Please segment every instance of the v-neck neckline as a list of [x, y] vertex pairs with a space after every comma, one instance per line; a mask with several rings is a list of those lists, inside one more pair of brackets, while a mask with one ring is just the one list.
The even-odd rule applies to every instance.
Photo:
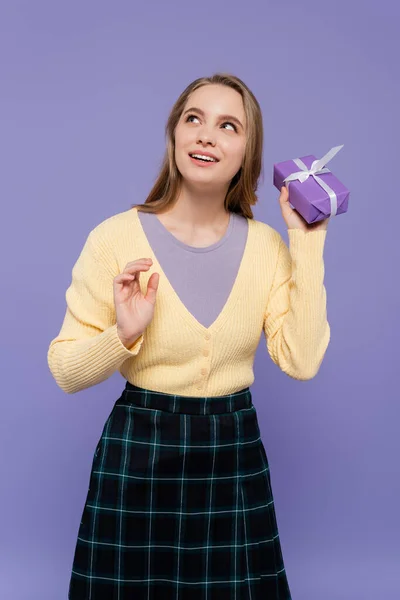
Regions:
[[195, 253], [207, 253], [215, 250], [226, 243], [234, 228], [234, 221], [233, 214], [232, 211], [229, 215], [229, 220], [228, 225], [220, 239], [205, 247], [192, 246], [182, 241], [173, 234], [162, 221], [158, 217], [156, 213], [154, 216], [156, 225], [159, 229], [165, 235], [176, 245], [188, 252]]
[[211, 325], [207, 327], [200, 323], [188, 309], [182, 301], [167, 277], [159, 262], [143, 228], [141, 221], [139, 217], [137, 208], [133, 206], [132, 210], [137, 227], [137, 230], [142, 238], [142, 242], [148, 246], [150, 253], [146, 254], [146, 257], [152, 257], [153, 263], [153, 272], [158, 272], [160, 276], [159, 283], [159, 288], [164, 288], [167, 294], [168, 301], [174, 303], [177, 311], [191, 328], [204, 335], [209, 335], [219, 330], [231, 313], [239, 299], [245, 277], [248, 271], [247, 266], [252, 251], [251, 244], [253, 240], [251, 233], [251, 227], [254, 222], [250, 219], [246, 218], [248, 225], [246, 242], [236, 277], [228, 297], [221, 311]]

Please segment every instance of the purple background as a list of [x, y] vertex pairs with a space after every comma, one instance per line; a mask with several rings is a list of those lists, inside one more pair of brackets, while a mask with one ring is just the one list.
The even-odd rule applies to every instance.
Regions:
[[65, 292], [71, 280], [71, 271], [90, 230], [107, 217], [144, 200], [156, 176], [164, 150], [164, 124], [174, 100], [192, 79], [223, 69], [236, 74], [248, 84], [261, 102], [265, 126], [265, 175], [254, 217], [272, 225], [288, 240], [272, 180], [272, 163], [307, 154], [321, 156], [335, 145], [346, 145], [331, 163], [332, 169], [351, 191], [349, 212], [330, 221], [325, 252], [328, 317], [333, 335], [318, 377], [307, 382], [291, 380], [270, 361], [262, 336], [255, 363], [256, 380], [252, 390], [270, 466], [285, 563], [294, 600], [375, 600], [400, 598], [399, 499], [399, 395], [398, 391], [399, 285], [399, 147], [399, 8], [389, 2], [365, 3], [338, 2], [326, 8], [315, 2], [216, 2], [65, 2], [17, 0], [0, 5], [1, 96], [0, 101], [0, 190], [2, 223], [1, 332], [2, 399], [0, 463], [1, 479], [0, 597], [9, 600], [66, 600], [74, 548], [95, 447], [105, 421], [125, 382], [117, 372], [101, 385], [74, 395], [63, 394], [50, 375], [46, 358], [49, 342], [59, 331], [65, 311]]

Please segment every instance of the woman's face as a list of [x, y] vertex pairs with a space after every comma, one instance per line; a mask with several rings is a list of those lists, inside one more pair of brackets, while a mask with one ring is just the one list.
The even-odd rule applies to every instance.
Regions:
[[229, 186], [230, 182], [242, 165], [244, 155], [246, 139], [245, 128], [245, 114], [241, 95], [231, 88], [223, 85], [207, 84], [196, 90], [190, 95], [184, 108], [180, 119], [175, 130], [175, 158], [178, 169], [184, 179], [191, 184], [210, 184], [217, 187]]

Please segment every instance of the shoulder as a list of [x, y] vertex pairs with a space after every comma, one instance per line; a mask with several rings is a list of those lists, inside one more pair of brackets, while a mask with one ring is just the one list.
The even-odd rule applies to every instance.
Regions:
[[125, 229], [131, 228], [136, 216], [137, 212], [136, 210], [131, 208], [125, 211], [114, 214], [108, 217], [96, 225], [90, 232], [93, 237], [97, 237], [105, 236], [109, 234], [113, 234], [116, 232], [122, 231]]
[[134, 244], [135, 236], [135, 224], [138, 222], [136, 209], [130, 209], [125, 211], [111, 215], [96, 225], [90, 230], [83, 248], [81, 254], [83, 258], [88, 257], [93, 261], [107, 268], [109, 272], [115, 274], [119, 272], [120, 262], [120, 256], [124, 254], [127, 246], [129, 247]]
[[124, 234], [134, 235], [134, 227], [137, 222], [137, 211], [132, 208], [128, 209], [128, 210], [111, 215], [93, 227], [89, 234], [90, 240], [96, 245], [112, 246], [120, 240], [124, 238]]
[[254, 232], [260, 244], [265, 245], [278, 251], [281, 243], [283, 239], [280, 233], [275, 229], [271, 226], [264, 222], [254, 219], [248, 219], [249, 226]]

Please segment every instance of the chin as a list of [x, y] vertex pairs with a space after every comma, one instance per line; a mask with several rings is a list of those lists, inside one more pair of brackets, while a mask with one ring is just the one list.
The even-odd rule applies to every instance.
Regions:
[[192, 166], [181, 168], [179, 164], [177, 164], [178, 169], [183, 179], [184, 180], [189, 183], [204, 182], [208, 182], [217, 181], [216, 174], [211, 171], [213, 170], [206, 168], [201, 168], [194, 166]]
[[226, 173], [222, 173], [219, 165], [215, 171], [213, 167], [208, 168], [204, 168], [191, 164], [193, 163], [187, 164], [187, 160], [183, 160], [180, 156], [181, 160], [176, 160], [176, 164], [179, 172], [180, 172], [183, 182], [190, 186], [212, 186], [218, 188], [224, 188], [229, 185], [234, 174]]
[[183, 173], [182, 176], [183, 182], [189, 186], [194, 187], [198, 186], [202, 187], [206, 186], [219, 187], [226, 185], [225, 182], [221, 182], [221, 181], [210, 174], [201, 173], [194, 175], [191, 173]]

